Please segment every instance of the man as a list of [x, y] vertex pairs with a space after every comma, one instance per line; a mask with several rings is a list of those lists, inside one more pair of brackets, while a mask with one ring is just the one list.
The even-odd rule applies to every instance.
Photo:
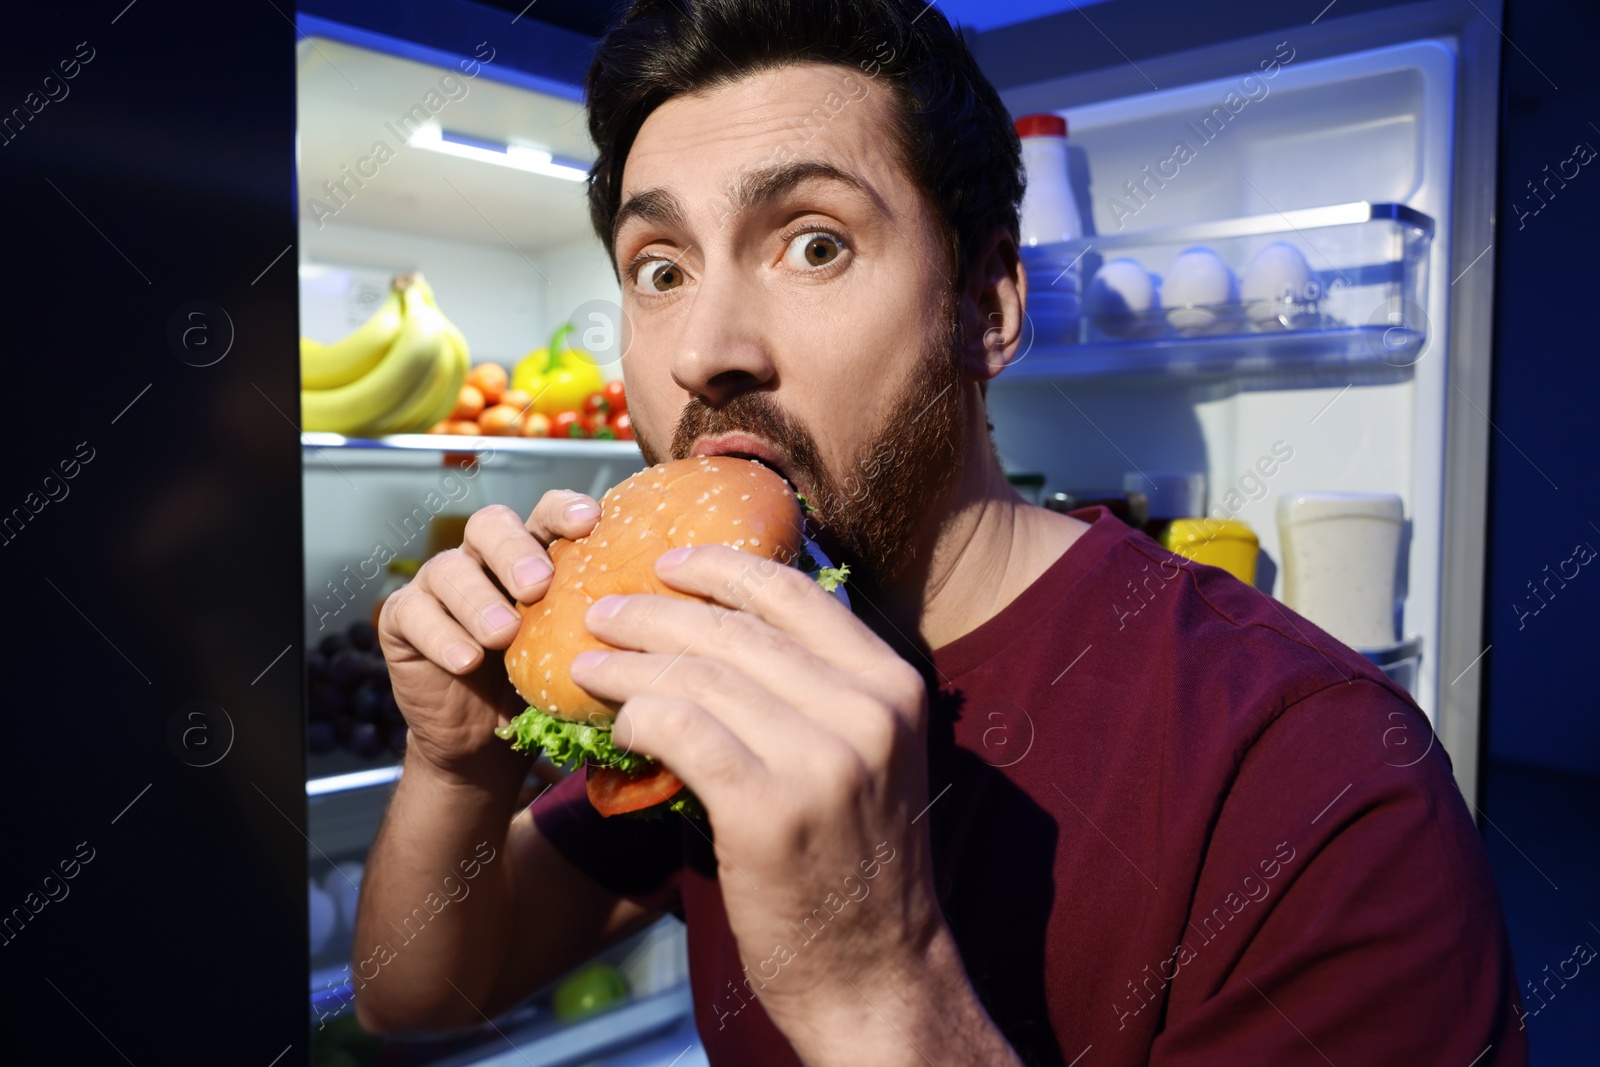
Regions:
[[1019, 145], [997, 96], [939, 12], [917, 0], [640, 0], [601, 45], [589, 79], [594, 225], [616, 262], [633, 334], [624, 365], [634, 423], [646, 459], [738, 451], [770, 460], [814, 503], [829, 548], [853, 564], [854, 615], [789, 568], [735, 598], [748, 556], [714, 545], [667, 554], [657, 568], [667, 583], [721, 600], [723, 619], [661, 597], [602, 598], [585, 621], [617, 653], [580, 655], [573, 676], [594, 693], [623, 702], [616, 741], [666, 761], [705, 803], [708, 822], [600, 819], [574, 777], [522, 812], [513, 808], [528, 765], [491, 733], [519, 709], [498, 657], [519, 627], [510, 599], [537, 602], [551, 575], [543, 544], [587, 532], [599, 511], [586, 496], [549, 492], [527, 520], [500, 506], [473, 515], [462, 550], [435, 557], [383, 611], [382, 644], [410, 731], [404, 772], [369, 860], [356, 942], [360, 957], [465, 857], [489, 855], [471, 894], [361, 980], [356, 1011], [368, 1029], [399, 1032], [482, 1023], [597, 949], [671, 911], [687, 920], [697, 1025], [714, 1064], [1521, 1063], [1525, 1057], [1505, 931], [1481, 844], [1420, 711], [1355, 653], [1224, 572], [1178, 560], [1099, 510], [1066, 517], [1025, 505], [1007, 486], [986, 431], [984, 385], [1018, 355], [1027, 285], [1018, 258]]

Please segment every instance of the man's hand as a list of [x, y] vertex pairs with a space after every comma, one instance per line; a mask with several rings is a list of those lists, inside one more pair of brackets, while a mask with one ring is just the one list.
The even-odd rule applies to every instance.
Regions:
[[520, 628], [519, 610], [545, 596], [553, 570], [545, 545], [558, 537], [574, 538], [590, 532], [599, 516], [599, 505], [588, 496], [566, 490], [546, 492], [525, 523], [509, 506], [493, 505], [477, 511], [467, 522], [463, 546], [431, 557], [412, 581], [384, 602], [378, 633], [398, 706], [409, 724], [408, 749], [445, 774], [473, 780], [482, 761], [525, 768], [528, 760], [494, 737], [493, 731], [525, 706], [509, 682], [501, 657], [485, 654], [508, 647]]
[[[624, 702], [613, 733], [617, 744], [662, 759], [703, 801], [715, 835], [719, 882], [738, 949], [768, 1014], [807, 1062], [839, 1062], [848, 1048], [861, 1063], [920, 1062], [918, 1045], [941, 1040], [943, 1057], [954, 1050], [942, 1028], [952, 1026], [970, 1040], [985, 1030], [995, 1043], [978, 1045], [995, 1064], [1010, 1055], [971, 991], [934, 891], [926, 826], [913, 823], [926, 805], [926, 690], [921, 676], [833, 597], [798, 570], [721, 546], [711, 545], [665, 552], [656, 571], [672, 587], [715, 600], [710, 606], [660, 596], [602, 597], [585, 619], [592, 633], [625, 652], [584, 652], [573, 661], [573, 679], [596, 695]], [[864, 1048], [884, 1051], [860, 1060]]]

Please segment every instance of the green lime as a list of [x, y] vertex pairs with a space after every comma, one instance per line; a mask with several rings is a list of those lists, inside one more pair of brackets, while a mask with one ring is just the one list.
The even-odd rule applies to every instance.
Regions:
[[555, 1015], [559, 1020], [570, 1021], [586, 1017], [611, 1007], [627, 998], [629, 991], [626, 979], [614, 966], [601, 962], [595, 962], [580, 968], [561, 983], [554, 992], [553, 1005]]

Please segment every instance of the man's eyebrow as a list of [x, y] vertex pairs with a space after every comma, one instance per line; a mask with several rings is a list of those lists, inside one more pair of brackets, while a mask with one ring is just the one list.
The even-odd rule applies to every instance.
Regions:
[[[771, 203], [803, 184], [813, 181], [831, 181], [847, 186], [884, 210], [876, 193], [862, 181], [844, 170], [822, 161], [806, 160], [766, 167], [744, 174], [729, 186], [726, 192], [728, 210], [724, 216], [741, 213]], [[645, 189], [629, 197], [618, 210], [613, 225], [613, 237], [620, 232], [626, 222], [636, 219], [655, 222], [664, 226], [682, 228], [686, 223], [680, 203], [672, 193], [663, 188]]]
[[742, 175], [729, 191], [729, 199], [733, 213], [739, 213], [771, 203], [803, 184], [812, 181], [832, 181], [848, 186], [854, 191], [876, 202], [877, 197], [861, 180], [837, 167], [819, 160], [799, 160], [791, 163], [767, 167]]
[[635, 218], [677, 228], [684, 228], [684, 216], [679, 202], [673, 194], [663, 189], [656, 188], [642, 191], [631, 196], [621, 205], [614, 219], [612, 228], [613, 242], [625, 223]]

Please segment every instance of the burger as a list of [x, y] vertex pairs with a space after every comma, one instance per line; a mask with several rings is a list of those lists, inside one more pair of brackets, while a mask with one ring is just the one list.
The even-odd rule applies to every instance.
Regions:
[[698, 815], [700, 806], [681, 780], [657, 760], [613, 745], [612, 726], [621, 705], [590, 694], [571, 679], [570, 664], [583, 650], [611, 648], [588, 632], [583, 618], [592, 602], [606, 595], [649, 593], [710, 604], [709, 600], [668, 587], [654, 572], [655, 560], [672, 548], [719, 543], [767, 561], [799, 567], [839, 596], [849, 568], [831, 567], [804, 535], [804, 514], [810, 508], [775, 471], [753, 459], [722, 455], [697, 457], [658, 464], [637, 473], [604, 494], [597, 524], [585, 537], [552, 542], [548, 550], [555, 570], [543, 600], [518, 607], [523, 621], [506, 654], [507, 675], [529, 707], [495, 733], [521, 751], [542, 751], [553, 763], [571, 770], [585, 766], [587, 798], [602, 815], [633, 814], [658, 815], [669, 810]]

